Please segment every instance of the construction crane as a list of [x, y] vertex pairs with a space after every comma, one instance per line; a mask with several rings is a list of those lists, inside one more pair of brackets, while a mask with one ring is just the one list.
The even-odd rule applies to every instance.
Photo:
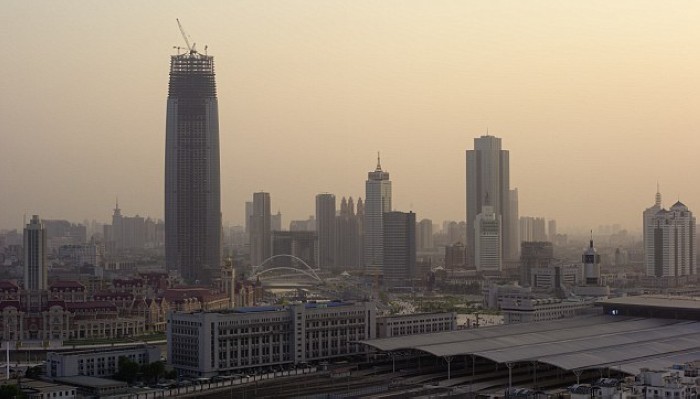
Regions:
[[186, 44], [190, 54], [194, 54], [197, 53], [196, 48], [196, 43], [192, 43], [192, 45], [191, 46], [187, 35], [179, 20], [179, 19], [176, 18], [177, 23], [180, 30], [183, 38]]

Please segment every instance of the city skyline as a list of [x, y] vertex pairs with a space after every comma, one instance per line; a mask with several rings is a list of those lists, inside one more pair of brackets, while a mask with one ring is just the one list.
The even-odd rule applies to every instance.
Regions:
[[[205, 11], [178, 1], [164, 11], [161, 2], [145, 6], [134, 16], [129, 3], [73, 7], [42, 3], [8, 2], [0, 20], [14, 36], [8, 48], [16, 56], [1, 61], [5, 91], [1, 106], [3, 151], [0, 160], [0, 228], [21, 228], [23, 214], [77, 221], [88, 219], [108, 220], [115, 194], [132, 213], [162, 218], [165, 69], [162, 60], [176, 52], [171, 46], [183, 44], [174, 19], [179, 16], [201, 51], [206, 43], [217, 56], [220, 91], [223, 221], [243, 225], [242, 203], [261, 188], [274, 196], [287, 221], [313, 215], [313, 197], [320, 192], [362, 194], [366, 166], [380, 149], [395, 178], [394, 207], [434, 220], [464, 220], [464, 152], [474, 138], [489, 132], [504, 139], [511, 154], [511, 186], [519, 189], [520, 215], [536, 215], [557, 220], [560, 232], [618, 222], [632, 231], [642, 231], [637, 211], [647, 207], [658, 180], [667, 196], [697, 209], [700, 189], [686, 183], [677, 170], [696, 170], [700, 163], [694, 153], [698, 79], [695, 75], [700, 59], [696, 52], [700, 30], [691, 17], [700, 7], [692, 2], [653, 3], [624, 1], [609, 7], [549, 2], [524, 7], [508, 1], [501, 4], [408, 3], [402, 7], [361, 2], [352, 4], [303, 2], [297, 7], [279, 2], [208, 7]], [[682, 145], [669, 156], [657, 150], [670, 132]], [[72, 57], [63, 56], [63, 46], [46, 43], [77, 43]], [[17, 165], [28, 157], [38, 160], [30, 170], [18, 170]], [[129, 68], [125, 59], [140, 59], [139, 68]], [[316, 179], [300, 182], [297, 177], [313, 173]], [[597, 195], [588, 194], [593, 180]], [[269, 160], [256, 165], [254, 156]], [[625, 202], [624, 210], [612, 205]]]

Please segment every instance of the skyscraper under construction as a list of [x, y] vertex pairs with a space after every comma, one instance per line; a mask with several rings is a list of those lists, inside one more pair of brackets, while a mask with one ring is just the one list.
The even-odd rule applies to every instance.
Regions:
[[171, 56], [170, 75], [166, 122], [165, 187], [165, 198], [166, 262], [168, 270], [179, 270], [181, 275], [189, 282], [207, 282], [219, 274], [221, 259], [220, 165], [218, 110], [213, 57], [199, 53], [188, 43], [187, 53]]

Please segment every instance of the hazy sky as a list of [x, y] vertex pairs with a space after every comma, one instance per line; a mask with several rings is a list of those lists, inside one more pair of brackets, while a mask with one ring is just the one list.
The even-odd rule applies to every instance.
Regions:
[[184, 45], [175, 21], [178, 17], [200, 50], [206, 43], [216, 62], [221, 138], [222, 209], [224, 222], [243, 223], [244, 202], [260, 189], [271, 193], [272, 209], [283, 212], [284, 223], [314, 214], [314, 195], [323, 192], [364, 197], [364, 182], [380, 149], [384, 168], [392, 174], [394, 207], [438, 221], [465, 218], [465, 152], [484, 131], [500, 137], [511, 155], [511, 186], [520, 189], [520, 214], [558, 219], [560, 228], [618, 223], [634, 230], [641, 230], [641, 211], [652, 204], [658, 179], [667, 207], [679, 198], [700, 214], [700, 186], [697, 182], [700, 114], [700, 1], [523, 1], [411, 0], [381, 1], [50, 1], [4, 0], [0, 14], [4, 54], [0, 59], [0, 227], [20, 227], [24, 213], [50, 218], [108, 220], [117, 194], [124, 213], [162, 217], [166, 102], [169, 64], [174, 45]]

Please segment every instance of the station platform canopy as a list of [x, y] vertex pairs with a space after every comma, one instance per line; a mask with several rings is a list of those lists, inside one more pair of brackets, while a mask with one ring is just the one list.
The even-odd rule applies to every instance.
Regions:
[[457, 356], [477, 356], [498, 363], [539, 362], [571, 371], [604, 368], [616, 368], [628, 373], [636, 373], [641, 369], [650, 365], [663, 364], [668, 367], [682, 359], [700, 360], [700, 322], [694, 321], [605, 315], [581, 317], [542, 322], [505, 325], [441, 333], [425, 334], [361, 341], [370, 347], [387, 352], [412, 350], [424, 352], [438, 357], [449, 358]]

